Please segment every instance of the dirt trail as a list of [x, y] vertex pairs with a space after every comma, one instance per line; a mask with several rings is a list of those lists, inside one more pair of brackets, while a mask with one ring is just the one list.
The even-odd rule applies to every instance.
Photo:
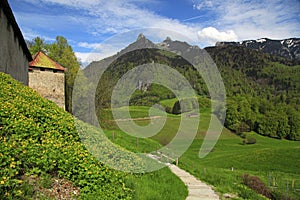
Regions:
[[130, 118], [120, 119], [110, 120], [113, 121], [135, 121], [148, 120], [161, 118], [161, 116], [153, 116], [149, 117], [137, 118]]

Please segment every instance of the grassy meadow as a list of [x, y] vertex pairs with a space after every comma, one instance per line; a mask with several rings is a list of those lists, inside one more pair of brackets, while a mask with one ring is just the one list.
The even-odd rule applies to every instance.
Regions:
[[[200, 109], [200, 121], [197, 134], [192, 144], [189, 148], [179, 159], [179, 166], [200, 179], [214, 186], [216, 190], [221, 194], [230, 193], [238, 199], [266, 199], [243, 184], [242, 176], [246, 174], [259, 177], [262, 181], [273, 193], [274, 198], [279, 199], [300, 199], [300, 143], [296, 141], [280, 140], [261, 136], [253, 132], [245, 133], [245, 138], [256, 138], [256, 144], [244, 144], [242, 138], [224, 128], [220, 137], [212, 152], [204, 158], [200, 159], [198, 156], [210, 119], [210, 109]], [[149, 152], [156, 148], [169, 143], [175, 135], [181, 120], [180, 115], [176, 115], [168, 114], [165, 125], [161, 131], [150, 139], [157, 141], [161, 145], [157, 145], [147, 139], [149, 142], [145, 150], [140, 143], [147, 142], [140, 139], [139, 145], [141, 146], [137, 147], [136, 138], [128, 135], [119, 130], [114, 130], [121, 136], [120, 140], [124, 140], [123, 142], [115, 140], [115, 142], [131, 150], [136, 150], [138, 147], [141, 152]], [[129, 108], [132, 118], [143, 118], [147, 116], [149, 108], [133, 106]], [[150, 119], [133, 121], [139, 125], [144, 126], [150, 124]], [[129, 139], [132, 146], [127, 147]]]

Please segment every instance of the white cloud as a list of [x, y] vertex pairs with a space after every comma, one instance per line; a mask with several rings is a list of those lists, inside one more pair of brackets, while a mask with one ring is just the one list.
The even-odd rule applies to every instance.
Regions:
[[79, 41], [78, 46], [81, 47], [92, 49], [96, 49], [101, 47], [101, 43], [90, 43], [84, 42], [80, 42]]
[[300, 13], [299, 9], [294, 10], [296, 7], [300, 7], [299, 1], [288, 0], [283, 2], [277, 1], [270, 1], [267, 3], [257, 2], [253, 3], [249, 3], [237, 2], [238, 3], [231, 6], [227, 5], [226, 8], [227, 12], [222, 15], [221, 19], [223, 23], [235, 30], [238, 35], [245, 39], [266, 37], [277, 38], [283, 38], [295, 36], [299, 35], [299, 29], [300, 25], [299, 21], [300, 20], [296, 21], [291, 18], [298, 18]]
[[[21, 31], [24, 37], [24, 39], [30, 41], [37, 37], [40, 37], [42, 36], [33, 30], [29, 28], [23, 28], [25, 29], [21, 29]], [[47, 37], [48, 36], [43, 36], [42, 38], [47, 42], [51, 42], [55, 41], [55, 38]]]
[[110, 54], [106, 55], [101, 53], [92, 52], [92, 53], [79, 52], [75, 52], [75, 56], [77, 57], [81, 64], [82, 69], [83, 68], [85, 67], [90, 63], [94, 61], [98, 61], [109, 56], [110, 56]]
[[209, 9], [213, 7], [214, 6], [213, 1], [209, 0], [206, 0], [196, 3], [193, 4], [193, 8], [199, 10], [205, 9]]
[[237, 36], [233, 30], [224, 31], [220, 31], [213, 27], [207, 27], [198, 32], [198, 36], [200, 40], [208, 40], [210, 44], [214, 44], [218, 41], [235, 41], [237, 40]]
[[[161, 16], [149, 10], [143, 9], [137, 6], [142, 2], [137, 0], [122, 1], [114, 0], [107, 1], [97, 0], [75, 0], [77, 1], [69, 0], [26, 0], [26, 1], [38, 3], [45, 3], [58, 4], [72, 8], [86, 13], [85, 18], [79, 15], [76, 19], [82, 24], [84, 29], [91, 35], [96, 36], [110, 35], [117, 34], [137, 29], [150, 28], [161, 28], [161, 31], [157, 30], [154, 34], [163, 39], [170, 36], [174, 39], [180, 40], [179, 33], [184, 36], [190, 38], [195, 42], [197, 41], [197, 31], [200, 29], [199, 24], [189, 24], [181, 22], [178, 20]], [[142, 3], [153, 3], [149, 0], [143, 0]], [[166, 32], [171, 33], [174, 32], [172, 35], [165, 35]], [[86, 19], [88, 15], [89, 19]]]
[[89, 52], [75, 52], [76, 57], [77, 57], [82, 64], [82, 67], [86, 67], [85, 66], [93, 61], [98, 61], [104, 58], [111, 56], [115, 54], [127, 45], [129, 44], [116, 43], [116, 40], [110, 39], [112, 40], [108, 42], [98, 43], [94, 43], [80, 42], [79, 41], [78, 46], [85, 48], [90, 49], [92, 50]]
[[[121, 5], [113, 1], [109, 3], [100, 9], [94, 9], [92, 14], [97, 16], [97, 22], [93, 27], [99, 34], [103, 34], [112, 33], [117, 34], [121, 32], [144, 28], [160, 28], [166, 30], [177, 32], [190, 38], [197, 39], [196, 34], [199, 29], [199, 27], [195, 25], [189, 25], [182, 23], [179, 21], [160, 16], [148, 10], [141, 9], [133, 5], [129, 4], [123, 4]], [[156, 34], [159, 35], [163, 35], [159, 30]], [[167, 35], [161, 36], [165, 38]]]
[[210, 21], [211, 26], [224, 30], [233, 30], [240, 40], [251, 39], [255, 39], [265, 37], [273, 38], [275, 39], [293, 37], [299, 37], [300, 29], [300, 23], [299, 19], [300, 15], [300, 0], [274, 0], [264, 1], [252, 0], [248, 1], [244, 0], [227, 0], [229, 1], [217, 0], [212, 1], [206, 0], [194, 0], [194, 8], [199, 10], [199, 12], [208, 12], [215, 18]]
[[[212, 44], [217, 41], [223, 41], [251, 39], [255, 39], [263, 37], [277, 38], [298, 37], [300, 32], [299, 11], [300, 4], [299, 0], [276, 0], [272, 1], [244, 0], [230, 0], [226, 1], [220, 0], [193, 0], [191, 5], [194, 9], [199, 10], [199, 16], [190, 18], [184, 21], [169, 18], [159, 15], [153, 11], [140, 7], [145, 3], [152, 4], [153, 1], [149, 0], [137, 1], [139, 0], [129, 0], [125, 1], [113, 0], [106, 1], [102, 0], [23, 0], [29, 2], [33, 2], [36, 4], [52, 4], [64, 6], [79, 11], [71, 14], [75, 15], [66, 19], [70, 20], [62, 27], [66, 27], [72, 23], [72, 28], [77, 23], [82, 31], [95, 39], [94, 43], [76, 43], [81, 47], [92, 49], [98, 48], [97, 42], [102, 42], [103, 39], [115, 34], [122, 34], [127, 31], [146, 28], [161, 28], [154, 31], [149, 30], [146, 36], [157, 41], [160, 41], [169, 36], [174, 40], [185, 40], [190, 37], [190, 43], [200, 45], [201, 47]], [[49, 28], [49, 24], [57, 30], [55, 23], [60, 23], [64, 16], [46, 17], [45, 23]], [[188, 20], [201, 18], [201, 22], [193, 23], [187, 23]], [[32, 16], [38, 19], [37, 23], [44, 18], [40, 17]], [[132, 37], [128, 42], [133, 42]], [[114, 49], [113, 46], [107, 49]], [[138, 33], [133, 37], [137, 37]], [[122, 40], [128, 40], [128, 38]]]
[[29, 2], [35, 4], [41, 4], [46, 3], [62, 5], [70, 7], [77, 8], [85, 9], [94, 7], [100, 4], [104, 1], [98, 0], [25, 0], [23, 1]]

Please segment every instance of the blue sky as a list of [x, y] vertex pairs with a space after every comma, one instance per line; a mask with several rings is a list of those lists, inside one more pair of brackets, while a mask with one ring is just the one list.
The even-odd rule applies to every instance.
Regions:
[[266, 37], [273, 39], [278, 39], [294, 37], [300, 37], [300, 0], [294, 0], [215, 0], [123, 0], [8, 0], [25, 38], [29, 40], [38, 36], [43, 38], [48, 42], [53, 42], [58, 34], [65, 37], [83, 63], [88, 60], [99, 59], [111, 55], [134, 41], [139, 33], [143, 32], [145, 36], [155, 42], [159, 42], [169, 36], [174, 40], [184, 40], [192, 44], [202, 47], [214, 45], [218, 41], [238, 41], [248, 39], [256, 39]]

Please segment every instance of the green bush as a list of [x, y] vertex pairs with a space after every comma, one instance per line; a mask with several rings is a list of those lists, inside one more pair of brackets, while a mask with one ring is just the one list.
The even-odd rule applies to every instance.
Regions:
[[255, 144], [256, 143], [256, 139], [254, 138], [249, 138], [246, 140], [246, 144]]
[[176, 101], [174, 104], [172, 111], [173, 114], [179, 114], [191, 111], [196, 108], [196, 107], [198, 103], [198, 99], [196, 98], [186, 98], [188, 99], [184, 99]]

